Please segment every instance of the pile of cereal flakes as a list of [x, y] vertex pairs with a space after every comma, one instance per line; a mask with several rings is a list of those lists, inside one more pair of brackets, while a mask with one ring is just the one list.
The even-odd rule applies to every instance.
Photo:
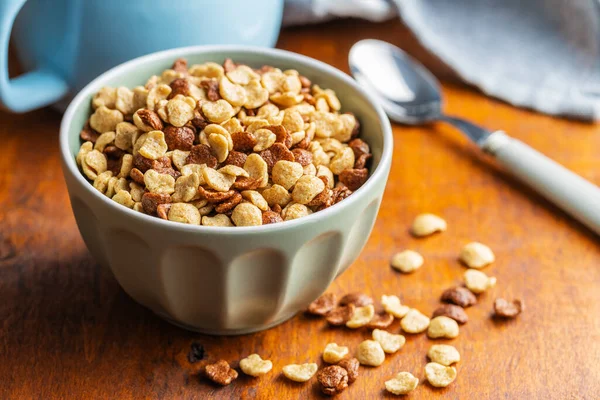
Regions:
[[[335, 293], [325, 293], [308, 306], [307, 313], [319, 317], [323, 317], [331, 327], [345, 327], [369, 335], [355, 349], [333, 342], [327, 343], [321, 352], [323, 363], [321, 367], [315, 362], [300, 364], [288, 364], [279, 369], [286, 378], [295, 382], [308, 382], [315, 376], [322, 393], [332, 396], [342, 393], [358, 379], [361, 367], [377, 368], [406, 346], [406, 338], [401, 332], [412, 335], [423, 333], [432, 341], [458, 339], [460, 332], [459, 325], [465, 325], [469, 319], [465, 309], [476, 305], [482, 297], [496, 285], [496, 279], [478, 270], [494, 263], [495, 256], [491, 248], [480, 242], [469, 242], [461, 249], [458, 259], [468, 268], [464, 274], [464, 286], [455, 286], [447, 289], [440, 295], [442, 304], [431, 313], [431, 318], [417, 309], [404, 305], [396, 294], [382, 295], [378, 307], [373, 297], [361, 292], [349, 292], [340, 298]], [[458, 371], [455, 364], [461, 362], [461, 355], [454, 345], [437, 343], [430, 346], [426, 356], [429, 360], [424, 367], [422, 375], [431, 387], [442, 388], [449, 386], [457, 379]], [[437, 215], [425, 213], [417, 216], [409, 230], [414, 237], [423, 238], [448, 230], [446, 221]], [[238, 378], [238, 372], [223, 358], [215, 362], [207, 360], [204, 366], [203, 376], [220, 385], [228, 385]], [[388, 393], [403, 396], [416, 390], [420, 382], [419, 378], [408, 371], [400, 371], [382, 383]], [[390, 263], [392, 268], [406, 274], [412, 274], [424, 264], [424, 257], [412, 250], [405, 250], [392, 256]], [[493, 304], [493, 317], [497, 322], [515, 318], [524, 311], [525, 305], [522, 299], [507, 300], [497, 297]], [[239, 367], [244, 374], [254, 377], [265, 375], [273, 369], [273, 362], [262, 358], [259, 354], [252, 354], [239, 361]], [[194, 342], [187, 360], [195, 364], [205, 356], [204, 347]], [[391, 326], [395, 319], [400, 320], [400, 332]], [[394, 369], [399, 365], [402, 369], [413, 368], [406, 363], [395, 363]]]
[[145, 85], [133, 89], [104, 87], [93, 97], [92, 106], [94, 111], [80, 135], [82, 143], [76, 160], [83, 173], [98, 191], [125, 207], [167, 220], [204, 226], [252, 226], [275, 223], [303, 217], [338, 203], [364, 184], [369, 174], [367, 165], [371, 156], [369, 145], [359, 138], [360, 124], [352, 113], [340, 113], [341, 104], [334, 91], [320, 88], [295, 70], [283, 71], [268, 65], [256, 70], [228, 59], [221, 65], [211, 62], [188, 67], [186, 59], [179, 59], [159, 76], [152, 76]]

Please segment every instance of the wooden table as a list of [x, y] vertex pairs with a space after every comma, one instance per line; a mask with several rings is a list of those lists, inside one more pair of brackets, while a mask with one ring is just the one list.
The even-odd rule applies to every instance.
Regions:
[[[475, 239], [492, 246], [498, 260], [484, 271], [498, 278], [497, 287], [480, 298], [480, 304], [467, 310], [470, 319], [453, 343], [462, 354], [456, 381], [447, 389], [435, 389], [423, 382], [410, 398], [495, 399], [598, 399], [600, 390], [600, 248], [598, 238], [549, 203], [508, 177], [452, 128], [442, 125], [427, 127], [394, 127], [394, 161], [384, 200], [372, 235], [359, 260], [330, 287], [333, 292], [363, 291], [378, 298], [383, 294], [399, 294], [405, 303], [430, 314], [437, 306], [442, 290], [461, 281], [465, 269], [456, 260], [462, 244]], [[268, 331], [240, 337], [203, 336], [176, 328], [130, 300], [111, 275], [100, 269], [85, 248], [72, 215], [59, 163], [57, 140], [60, 115], [47, 109], [23, 115], [0, 113], [0, 399], [121, 399], [216, 398], [301, 399], [322, 397], [315, 379], [307, 384], [294, 384], [281, 377], [281, 368], [288, 363], [320, 361], [321, 351], [329, 341], [354, 347], [367, 337], [369, 332], [327, 328], [325, 322], [300, 315]], [[456, 83], [444, 83], [448, 111], [491, 128], [502, 128], [595, 183], [600, 183], [600, 127], [519, 110]], [[412, 36], [397, 21], [380, 25], [342, 20], [329, 25], [284, 30], [278, 47], [312, 56], [347, 71], [347, 54], [351, 44], [362, 38], [378, 37], [400, 45], [447, 78], [433, 57], [425, 55]], [[427, 350], [432, 343], [424, 334], [407, 337], [406, 346], [377, 369], [361, 368], [361, 376], [339, 399], [370, 399], [387, 397], [383, 383], [399, 371], [409, 371], [423, 381]], [[274, 371], [259, 380], [242, 376], [229, 387], [219, 388], [193, 375], [203, 362], [191, 365], [185, 360], [192, 341], [204, 345], [207, 360], [225, 359], [237, 366], [238, 359], [256, 351], [274, 362]], [[448, 232], [418, 241], [406, 231], [414, 216], [422, 211], [441, 214], [449, 223]], [[390, 268], [387, 261], [396, 250], [414, 248], [424, 255], [427, 263], [413, 275], [401, 275]], [[514, 321], [498, 322], [489, 317], [495, 296], [524, 298], [528, 310]], [[397, 320], [390, 330], [400, 331]]]

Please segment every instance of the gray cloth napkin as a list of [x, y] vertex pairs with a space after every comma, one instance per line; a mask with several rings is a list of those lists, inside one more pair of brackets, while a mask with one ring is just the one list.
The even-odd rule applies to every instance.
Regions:
[[476, 86], [485, 93], [517, 106], [529, 108], [545, 113], [587, 120], [600, 120], [600, 5], [597, 0], [287, 0], [283, 24], [290, 25], [318, 22], [338, 17], [356, 17], [379, 21], [390, 18], [399, 13], [404, 22], [415, 34], [423, 45], [458, 74], [464, 81]]

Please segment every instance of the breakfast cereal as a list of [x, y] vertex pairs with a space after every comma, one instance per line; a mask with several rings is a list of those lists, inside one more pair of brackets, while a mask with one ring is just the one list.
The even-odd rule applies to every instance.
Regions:
[[257, 354], [253, 354], [241, 360], [239, 364], [241, 370], [246, 374], [255, 377], [261, 376], [266, 374], [272, 369], [273, 365], [270, 360], [264, 360]]
[[[342, 106], [335, 92], [318, 86], [294, 70], [285, 71], [268, 66], [256, 70], [228, 59], [221, 65], [211, 62], [188, 67], [186, 59], [179, 59], [168, 69], [148, 80], [145, 86], [133, 88], [101, 88], [92, 99], [92, 113], [80, 133], [81, 147], [77, 155], [77, 163], [85, 177], [103, 194], [124, 206], [157, 217], [188, 224], [214, 226], [252, 226], [282, 222], [304, 217], [340, 202], [364, 184], [369, 174], [368, 163], [372, 156], [369, 145], [359, 138], [360, 124], [353, 114], [341, 112]], [[162, 197], [159, 203], [145, 207], [139, 192], [170, 196], [169, 201]]]
[[491, 249], [487, 246], [481, 243], [477, 242], [471, 242], [464, 246], [460, 253], [459, 259], [467, 266], [470, 268], [482, 268], [490, 264], [495, 261], [495, 256]]
[[431, 362], [425, 365], [425, 374], [428, 381], [432, 386], [437, 387], [446, 387], [452, 383], [455, 379], [457, 374], [456, 368], [448, 366], [443, 365], [435, 362]]
[[356, 354], [356, 357], [360, 364], [370, 366], [379, 366], [384, 362], [385, 358], [385, 354], [380, 343], [374, 340], [365, 340], [359, 344]]
[[460, 361], [460, 355], [457, 349], [451, 345], [441, 344], [432, 345], [427, 354], [428, 358], [433, 362], [447, 366]]
[[393, 394], [398, 395], [403, 395], [407, 394], [415, 389], [418, 385], [419, 379], [415, 377], [409, 372], [400, 372], [393, 378], [385, 382], [385, 387], [387, 391]]
[[333, 364], [337, 363], [343, 359], [349, 352], [348, 346], [341, 346], [334, 343], [328, 343], [324, 349], [322, 358], [326, 363]]
[[283, 373], [285, 377], [293, 381], [298, 382], [305, 382], [309, 380], [317, 371], [318, 367], [316, 363], [307, 363], [303, 364], [290, 364], [283, 367]]

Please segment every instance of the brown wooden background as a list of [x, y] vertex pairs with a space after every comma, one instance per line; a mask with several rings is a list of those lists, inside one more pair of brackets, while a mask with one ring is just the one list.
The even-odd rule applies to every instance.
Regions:
[[[339, 294], [360, 289], [371, 295], [398, 293], [405, 303], [431, 314], [443, 289], [459, 282], [464, 271], [455, 258], [466, 241], [479, 240], [493, 247], [498, 261], [484, 271], [499, 278], [497, 287], [468, 312], [470, 320], [452, 342], [462, 354], [457, 380], [447, 389], [435, 389], [424, 383], [409, 398], [490, 399], [598, 399], [600, 394], [600, 246], [598, 238], [544, 200], [505, 175], [454, 129], [440, 125], [427, 127], [394, 127], [394, 162], [382, 207], [372, 236], [359, 260], [330, 288]], [[23, 115], [0, 114], [0, 399], [86, 399], [249, 398], [269, 399], [321, 398], [315, 379], [305, 385], [288, 382], [279, 374], [284, 364], [320, 360], [321, 349], [330, 341], [354, 347], [369, 333], [328, 328], [324, 322], [300, 315], [269, 331], [240, 337], [213, 337], [187, 332], [166, 323], [132, 301], [90, 257], [78, 233], [71, 211], [59, 164], [57, 140], [60, 115], [47, 109]], [[433, 57], [426, 55], [405, 28], [395, 21], [380, 25], [353, 21], [340, 21], [328, 25], [284, 30], [278, 47], [309, 55], [347, 71], [346, 57], [351, 44], [362, 38], [382, 38], [404, 47], [445, 78], [444, 89], [448, 111], [492, 128], [501, 128], [596, 183], [600, 183], [600, 127], [521, 111], [456, 83]], [[383, 382], [402, 370], [410, 371], [422, 380], [427, 350], [432, 342], [423, 335], [409, 336], [405, 347], [377, 369], [361, 368], [361, 376], [339, 399], [369, 399], [386, 397]], [[204, 344], [208, 361], [223, 358], [237, 365], [237, 360], [255, 351], [274, 361], [274, 371], [260, 379], [242, 377], [226, 388], [219, 388], [195, 377], [185, 358], [192, 341]], [[441, 214], [449, 223], [449, 232], [423, 240], [412, 239], [406, 231], [414, 215], [426, 211]], [[523, 297], [528, 309], [518, 320], [499, 323], [490, 318], [491, 305], [495, 296]], [[424, 266], [412, 276], [402, 276], [389, 268], [388, 259], [395, 251], [409, 247], [418, 250], [427, 258]], [[390, 330], [400, 330], [396, 321]]]

